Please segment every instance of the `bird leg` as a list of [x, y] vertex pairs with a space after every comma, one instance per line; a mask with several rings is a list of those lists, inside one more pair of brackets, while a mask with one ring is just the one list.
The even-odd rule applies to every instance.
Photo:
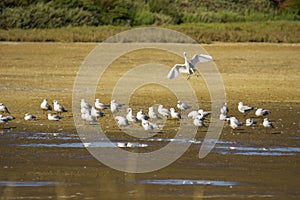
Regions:
[[201, 75], [198, 70], [195, 69], [195, 74], [197, 77], [201, 76]]

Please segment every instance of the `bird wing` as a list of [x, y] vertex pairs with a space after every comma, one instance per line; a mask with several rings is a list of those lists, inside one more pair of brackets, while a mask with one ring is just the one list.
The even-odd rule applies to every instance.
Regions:
[[175, 64], [170, 71], [167, 76], [168, 79], [172, 79], [178, 76], [179, 74], [180, 73], [184, 71], [185, 69], [186, 71], [186, 66], [183, 64]]
[[241, 109], [242, 111], [247, 112], [253, 110], [253, 107], [246, 106], [242, 106]]
[[208, 55], [202, 54], [195, 54], [191, 60], [190, 59], [190, 63], [194, 66], [199, 62], [207, 62], [212, 60], [212, 57]]

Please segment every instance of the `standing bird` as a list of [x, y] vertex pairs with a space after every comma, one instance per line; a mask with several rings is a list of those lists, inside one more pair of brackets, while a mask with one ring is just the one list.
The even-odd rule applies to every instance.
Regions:
[[132, 123], [138, 122], [138, 120], [133, 114], [132, 108], [128, 108], [127, 111], [126, 119], [130, 122], [134, 122]]
[[123, 106], [125, 104], [118, 104], [114, 98], [112, 101], [111, 99], [110, 109], [111, 107], [111, 112], [114, 113], [119, 112], [119, 111]]
[[238, 104], [238, 108], [239, 112], [244, 113], [242, 114], [247, 115], [250, 111], [254, 109], [254, 108], [249, 106], [243, 105], [243, 102], [239, 102]]
[[59, 104], [57, 100], [55, 100], [53, 101], [54, 105], [54, 111], [55, 111], [59, 114], [63, 113], [64, 112], [68, 112], [63, 106]]
[[145, 131], [153, 131], [154, 129], [154, 127], [150, 124], [151, 123], [147, 120], [142, 119], [142, 127], [143, 127]]
[[229, 120], [229, 125], [232, 129], [233, 130], [237, 129], [239, 126], [243, 126], [241, 125], [244, 124], [239, 121], [238, 120], [236, 117], [230, 117]]
[[206, 126], [202, 120], [196, 117], [195, 119], [194, 117], [193, 123], [195, 126], [202, 127], [206, 127]]
[[198, 72], [195, 67], [196, 64], [200, 62], [207, 62], [212, 60], [212, 57], [208, 55], [200, 54], [195, 54], [191, 60], [188, 60], [186, 54], [186, 52], [183, 53], [183, 54], [185, 61], [185, 63], [183, 64], [175, 64], [168, 74], [167, 77], [168, 79], [172, 79], [177, 77], [180, 74], [178, 73], [183, 73], [188, 74], [187, 81], [190, 77], [190, 76], [196, 72]]
[[181, 110], [182, 111], [184, 111], [190, 108], [190, 106], [180, 101], [178, 101], [177, 104], [177, 108]]
[[199, 118], [201, 120], [205, 120], [206, 118], [207, 117], [212, 113], [208, 111], [204, 111], [203, 109], [199, 109], [198, 112], [197, 118]]
[[258, 108], [255, 113], [256, 116], [259, 117], [263, 117], [269, 114], [271, 112], [269, 110], [261, 108]]
[[84, 99], [81, 99], [81, 105], [80, 103], [81, 108], [90, 109], [93, 107]]
[[2, 103], [0, 103], [0, 112], [5, 113], [11, 114], [10, 113], [7, 107]]
[[117, 121], [117, 125], [120, 127], [124, 127], [129, 125], [129, 123], [127, 119], [121, 116], [116, 116], [115, 119]]
[[44, 112], [45, 111], [52, 110], [52, 106], [47, 102], [47, 99], [43, 99], [43, 101], [40, 106], [40, 107], [43, 111]]
[[142, 109], [138, 112], [137, 111], [136, 118], [140, 121], [143, 119], [148, 120], [149, 118], [144, 112]]
[[164, 117], [168, 117], [170, 115], [170, 111], [167, 109], [162, 106], [164, 105], [159, 105], [158, 108], [158, 113]]
[[227, 104], [225, 101], [220, 109], [220, 113], [224, 115], [228, 115], [226, 114], [230, 111], [229, 110], [227, 106]]
[[[272, 123], [273, 122], [270, 122], [268, 118], [264, 118], [263, 125], [265, 128], [271, 128], [275, 128]], [[266, 130], [267, 133], [267, 129]]]
[[229, 119], [230, 117], [225, 114], [220, 113], [222, 114], [219, 115], [219, 119], [222, 121], [229, 121]]
[[101, 103], [99, 99], [96, 99], [95, 102], [95, 108], [102, 110], [103, 109], [107, 109], [108, 107], [108, 106], [102, 103]]
[[153, 120], [161, 119], [161, 117], [154, 111], [154, 107], [152, 105], [150, 108], [149, 106], [149, 110], [148, 115], [150, 119], [155, 119]]
[[158, 130], [160, 129], [159, 125], [156, 124], [149, 121], [145, 119], [142, 119], [142, 123], [141, 123], [143, 128], [144, 128], [145, 131], [149, 131]]
[[181, 115], [177, 112], [176, 112], [174, 108], [170, 108], [170, 114], [172, 119], [181, 119]]
[[198, 110], [194, 110], [188, 113], [188, 118], [190, 118], [195, 119], [198, 115]]
[[97, 119], [95, 115], [94, 117], [90, 112], [85, 112], [81, 114], [81, 117], [84, 121], [89, 123], [90, 124], [96, 124], [97, 123]]
[[92, 106], [91, 111], [91, 116], [96, 117], [94, 118], [103, 117], [105, 116], [104, 113], [103, 113], [95, 108], [96, 107]]

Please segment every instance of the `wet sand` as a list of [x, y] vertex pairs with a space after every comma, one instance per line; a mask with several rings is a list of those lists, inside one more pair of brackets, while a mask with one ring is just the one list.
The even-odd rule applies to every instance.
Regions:
[[[219, 142], [211, 153], [203, 159], [199, 159], [198, 155], [200, 144], [192, 144], [188, 151], [178, 160], [171, 165], [158, 171], [142, 174], [123, 173], [110, 168], [97, 161], [86, 149], [80, 146], [81, 142], [77, 135], [72, 116], [72, 90], [76, 75], [83, 60], [96, 45], [87, 43], [1, 43], [0, 80], [1, 95], [0, 102], [4, 103], [16, 119], [5, 126], [1, 133], [0, 156], [1, 160], [0, 189], [0, 199], [65, 199], [69, 198], [78, 199], [175, 199], [246, 199], [298, 199], [300, 195], [299, 188], [300, 139], [299, 126], [300, 109], [299, 76], [299, 44], [263, 44], [241, 43], [228, 44], [220, 43], [203, 46], [213, 58], [221, 73], [224, 83], [230, 114], [244, 120], [244, 116], [237, 111], [237, 103], [241, 101], [252, 106], [271, 109], [270, 118], [277, 128], [267, 132], [261, 125], [254, 128], [244, 127], [234, 133], [225, 125]], [[154, 59], [169, 65], [181, 62], [181, 58], [163, 54], [159, 51], [144, 50], [125, 55], [112, 64], [111, 73], [107, 73], [106, 78], [112, 78], [112, 82], [104, 81], [98, 86], [96, 96], [109, 105], [113, 79], [120, 65], [124, 71], [131, 65], [150, 61]], [[136, 91], [131, 103], [135, 113], [140, 107], [145, 108], [156, 100], [156, 96], [165, 95], [160, 101], [167, 107], [175, 106], [177, 100], [171, 93], [155, 86], [147, 86]], [[46, 119], [46, 114], [38, 109], [43, 97], [52, 101], [56, 98], [69, 112], [63, 114], [64, 118], [58, 122], [51, 122]], [[200, 78], [192, 77], [190, 81], [193, 86], [197, 85], [197, 96], [202, 108], [210, 109], [210, 97], [204, 82]], [[99, 120], [109, 136], [125, 142], [126, 138], [116, 126], [107, 126], [112, 120], [112, 115], [106, 110], [107, 116]], [[179, 125], [170, 120], [163, 134], [158, 134], [153, 138], [172, 138], [174, 128]], [[196, 141], [203, 141], [207, 128], [198, 128]], [[38, 120], [28, 122], [23, 119], [25, 113], [37, 114]], [[164, 146], [168, 142], [154, 142], [144, 141], [155, 149]], [[155, 91], [149, 95], [146, 91], [147, 87], [155, 87]], [[224, 181], [220, 186], [214, 185], [212, 181]], [[253, 112], [248, 115], [261, 123], [261, 119], [255, 118]], [[201, 180], [211, 181], [202, 184]], [[57, 144], [68, 144], [65, 146], [57, 146]]]

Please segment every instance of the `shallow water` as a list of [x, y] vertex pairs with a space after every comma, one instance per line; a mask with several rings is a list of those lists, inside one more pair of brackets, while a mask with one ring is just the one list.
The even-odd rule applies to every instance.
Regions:
[[[298, 177], [298, 165], [300, 154], [300, 148], [291, 145], [270, 145], [264, 142], [233, 138], [229, 139], [220, 139], [211, 153], [204, 160], [197, 157], [203, 139], [177, 139], [158, 137], [141, 139], [137, 138], [127, 139], [115, 137], [111, 138], [111, 142], [101, 141], [90, 143], [82, 143], [78, 135], [73, 133], [54, 132], [50, 133], [36, 132], [20, 132], [12, 130], [6, 130], [1, 136], [1, 163], [0, 190], [2, 194], [0, 199], [99, 199], [135, 199], [151, 199], [159, 197], [160, 199], [179, 198], [246, 199], [270, 199], [284, 198], [291, 199], [300, 197]], [[172, 141], [179, 145], [187, 143], [191, 144], [190, 150], [178, 160], [166, 168], [154, 172], [142, 174], [130, 174], [117, 171], [106, 166], [99, 162], [84, 147], [101, 148], [110, 148], [117, 147], [136, 150], [143, 149], [161, 148]], [[279, 134], [270, 137], [281, 137]]]
[[234, 182], [219, 181], [201, 180], [182, 179], [164, 179], [166, 180], [160, 179], [154, 179], [150, 180], [139, 180], [135, 181], [135, 183], [140, 184], [160, 185], [196, 185], [215, 186], [233, 186], [242, 185], [242, 183]]

